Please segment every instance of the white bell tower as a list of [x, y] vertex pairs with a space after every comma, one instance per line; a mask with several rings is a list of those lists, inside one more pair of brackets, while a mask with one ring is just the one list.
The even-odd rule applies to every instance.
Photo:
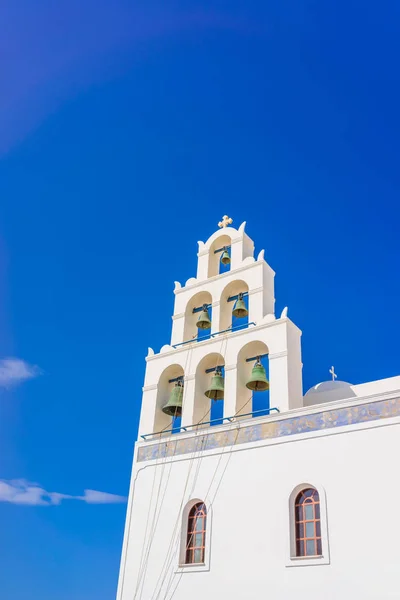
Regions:
[[[249, 421], [256, 424], [275, 417], [267, 412], [262, 416], [253, 415], [252, 394], [246, 386], [257, 356], [262, 356], [262, 362], [269, 365], [269, 407], [281, 413], [303, 407], [301, 344], [301, 331], [287, 316], [287, 309], [277, 318], [274, 311], [274, 272], [264, 259], [264, 249], [254, 256], [254, 243], [245, 232], [245, 222], [237, 229], [231, 226], [232, 219], [224, 215], [217, 231], [204, 242], [198, 242], [198, 260], [196, 277], [188, 279], [184, 286], [175, 281], [175, 300], [171, 339], [157, 354], [150, 348], [146, 360], [146, 369], [141, 409], [138, 440], [136, 444], [117, 600], [161, 600], [165, 591], [164, 570], [172, 577], [183, 561], [185, 528], [181, 521], [196, 497], [207, 501], [207, 487], [215, 464], [205, 458], [209, 450], [225, 444], [218, 435], [227, 435]], [[210, 419], [211, 400], [205, 395], [216, 367], [223, 367], [224, 383], [223, 416], [223, 423], [213, 427]], [[162, 411], [177, 380], [183, 381], [183, 396], [181, 422], [175, 430], [173, 418]], [[243, 294], [248, 306], [248, 322], [236, 325], [232, 320], [232, 310], [238, 294]], [[207, 337], [199, 337], [196, 322], [204, 304], [208, 309], [212, 324]], [[221, 256], [225, 249], [230, 255], [230, 269], [224, 271], [221, 265]], [[193, 569], [209, 568], [208, 559], [201, 565], [194, 565]], [[197, 475], [194, 481], [193, 461], [199, 461]], [[175, 600], [189, 596], [176, 593]], [[246, 446], [247, 437], [237, 440]], [[186, 564], [184, 574], [192, 572]]]
[[[247, 362], [247, 358], [266, 354], [269, 361], [270, 395], [270, 406], [278, 408], [280, 412], [302, 407], [302, 387], [301, 332], [286, 315], [286, 309], [278, 319], [274, 313], [274, 272], [264, 259], [264, 250], [260, 251], [255, 259], [253, 242], [245, 232], [245, 222], [237, 230], [227, 225], [229, 220], [225, 217], [220, 223], [220, 228], [205, 243], [199, 242], [197, 277], [189, 279], [184, 286], [175, 281], [175, 303], [172, 328], [171, 343], [163, 346], [157, 355], [150, 347], [148, 354], [139, 430], [139, 436], [162, 431], [171, 423], [171, 418], [162, 412], [162, 406], [166, 403], [174, 383], [169, 383], [172, 378], [183, 377], [184, 385], [184, 396], [182, 420], [182, 427], [197, 425], [207, 411], [209, 400], [203, 395], [211, 376], [205, 372], [217, 365], [224, 367], [225, 377], [224, 418], [239, 414], [246, 402], [245, 414], [252, 412], [251, 404], [247, 403], [249, 393], [245, 385], [250, 375], [253, 363]], [[240, 293], [248, 294], [248, 327], [232, 328], [232, 298]], [[205, 304], [211, 308], [212, 316], [211, 335], [208, 339], [198, 340], [197, 333], [198, 310]], [[225, 248], [230, 248], [231, 259], [230, 270], [223, 273], [219, 273], [221, 252]]]

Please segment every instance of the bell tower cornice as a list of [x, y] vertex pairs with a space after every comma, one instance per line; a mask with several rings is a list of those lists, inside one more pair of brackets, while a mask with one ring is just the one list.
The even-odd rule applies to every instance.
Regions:
[[[235, 269], [210, 277], [207, 281], [207, 283], [211, 283], [214, 281], [221, 279], [226, 279], [234, 275], [253, 267], [256, 267], [261, 264], [265, 265], [275, 276], [275, 272], [265, 260], [264, 257], [265, 250], [264, 249], [259, 252], [257, 259], [250, 257], [244, 261], [242, 265]], [[203, 280], [199, 281], [195, 278], [189, 278], [183, 287], [177, 280], [175, 283], [174, 294], [178, 294], [201, 286], [204, 287], [205, 281]]]

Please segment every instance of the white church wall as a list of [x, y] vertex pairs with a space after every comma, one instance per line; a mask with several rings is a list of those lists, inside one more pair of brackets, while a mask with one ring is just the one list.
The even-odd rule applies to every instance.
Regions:
[[[125, 549], [122, 559], [118, 600], [147, 599], [201, 600], [228, 596], [232, 600], [254, 600], [265, 597], [283, 600], [293, 597], [300, 600], [323, 596], [327, 600], [346, 598], [369, 600], [398, 599], [399, 545], [400, 526], [397, 517], [400, 486], [393, 463], [400, 450], [400, 419], [396, 417], [281, 438], [269, 439], [205, 451], [136, 464], [131, 489], [132, 504], [128, 508]], [[290, 500], [293, 490], [302, 483], [317, 488], [326, 510], [322, 513], [326, 535], [322, 559], [292, 558], [290, 530]], [[182, 567], [182, 510], [191, 499], [202, 499], [211, 511], [205, 565], [201, 567]], [[303, 409], [292, 414], [312, 415], [312, 409]]]
[[400, 390], [400, 376], [394, 376], [396, 377], [387, 378], [356, 385], [353, 385], [352, 388], [357, 397], [363, 397], [380, 393], [387, 392], [391, 392]]

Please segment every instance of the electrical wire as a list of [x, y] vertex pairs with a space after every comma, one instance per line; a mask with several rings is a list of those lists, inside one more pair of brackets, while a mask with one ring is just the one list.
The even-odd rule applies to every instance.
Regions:
[[[142, 582], [138, 584], [141, 589], [139, 600], [141, 599], [143, 591], [149, 556], [154, 538], [155, 533], [160, 516], [162, 507], [166, 493], [173, 464], [173, 460], [177, 445], [176, 439], [173, 453], [170, 457], [166, 456], [165, 457], [164, 465], [170, 458], [170, 466], [163, 494], [157, 516], [156, 517], [158, 500], [158, 494], [156, 501], [155, 511], [149, 537], [149, 542], [147, 546], [145, 561], [144, 562], [143, 567], [137, 580]], [[193, 348], [189, 348], [186, 358], [184, 370], [184, 374], [188, 371], [188, 367], [189, 366]], [[163, 471], [160, 478], [159, 491], [161, 487]], [[134, 600], [136, 599], [137, 591], [136, 589]], [[149, 512], [151, 507], [151, 501], [149, 507]], [[186, 390], [184, 385], [184, 395]]]
[[[221, 452], [209, 486], [203, 501], [206, 505], [210, 491], [215, 479], [223, 457], [228, 455], [228, 459], [224, 468], [221, 475], [216, 491], [212, 500], [210, 503], [211, 505], [214, 501], [220, 486], [230, 460], [232, 453], [233, 449], [236, 444], [240, 430], [240, 423], [237, 423], [237, 433], [235, 439], [227, 452]], [[167, 600], [166, 599], [173, 583], [176, 573], [173, 573], [167, 585], [165, 592], [163, 596], [163, 600]], [[175, 587], [169, 600], [173, 600], [172, 599], [174, 595], [183, 575], [183, 571], [178, 574], [178, 579]], [[186, 543], [185, 552], [190, 544], [191, 539], [190, 536]], [[157, 600], [158, 600], [159, 596], [158, 595]]]
[[[236, 444], [238, 437], [240, 429], [240, 423], [237, 423], [237, 433], [236, 437], [229, 450], [228, 459], [222, 473], [214, 495], [214, 497], [210, 504], [214, 501], [231, 458], [233, 449]], [[206, 504], [210, 491], [218, 470], [223, 457], [227, 454], [223, 451], [220, 455], [219, 459], [208, 489], [203, 502]], [[165, 593], [163, 600], [165, 600], [173, 582], [174, 577], [177, 573], [172, 573], [172, 577], [170, 577]], [[235, 413], [234, 417], [239, 416], [239, 414], [248, 404], [252, 399], [253, 395], [251, 394], [249, 398], [245, 404]], [[176, 586], [171, 596], [170, 600], [171, 600], [178, 586], [182, 576], [184, 572], [181, 572]], [[186, 543], [185, 554], [191, 540], [191, 538], [188, 538]], [[155, 599], [158, 600], [162, 589], [161, 587], [159, 593]], [[202, 456], [199, 462], [202, 460], [203, 456]]]
[[[230, 448], [227, 453], [221, 452], [219, 459], [208, 489], [203, 502], [206, 504], [213, 483], [223, 457], [223, 456], [228, 455], [228, 459], [223, 470], [213, 498], [210, 504], [214, 502], [219, 489], [231, 458], [233, 449], [236, 444], [239, 434], [241, 428], [240, 423], [236, 423], [238, 424], [236, 437]], [[169, 600], [173, 600], [172, 599], [181, 580], [183, 573], [182, 571], [179, 575], [179, 578], [175, 587]], [[164, 595], [163, 600], [166, 600], [169, 591], [173, 582], [173, 576], [170, 580]], [[244, 406], [242, 406], [240, 410], [235, 413], [234, 417], [239, 415], [239, 412], [244, 409], [247, 404], [251, 401], [253, 396], [251, 395]], [[190, 543], [191, 539], [190, 537], [187, 541], [185, 551], [186, 551]]]
[[[152, 596], [152, 600], [159, 584], [161, 576], [164, 570], [164, 575], [161, 582], [157, 598], [162, 589], [163, 584], [170, 566], [170, 563], [176, 551], [174, 544], [174, 540], [177, 530], [185, 497], [188, 482], [194, 462], [197, 459], [196, 469], [191, 492], [189, 495], [191, 497], [198, 475], [203, 457], [203, 452], [204, 442], [208, 437], [212, 431], [208, 431], [206, 435], [199, 439], [201, 443], [199, 448], [196, 448], [195, 452], [201, 453], [199, 458], [194, 454], [191, 459], [189, 466], [189, 470], [186, 478], [185, 487], [177, 517], [165, 559]], [[221, 342], [220, 350], [218, 354], [217, 366], [218, 368], [221, 358], [223, 362], [226, 350], [227, 342], [227, 332]], [[212, 407], [212, 402], [211, 400], [209, 409], [198, 422], [196, 425], [201, 426], [207, 416], [211, 413]]]

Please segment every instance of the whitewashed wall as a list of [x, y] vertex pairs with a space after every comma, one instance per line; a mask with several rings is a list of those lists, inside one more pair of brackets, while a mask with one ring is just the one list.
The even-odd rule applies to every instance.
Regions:
[[[266, 597], [275, 600], [322, 598], [326, 600], [350, 599], [386, 600], [399, 598], [400, 540], [398, 456], [400, 449], [400, 418], [392, 418], [313, 433], [240, 445], [231, 452], [229, 447], [208, 452], [194, 459], [187, 455], [170, 460], [161, 459], [134, 465], [117, 600], [150, 600], [154, 599], [195, 600], [227, 598], [231, 600], [259, 600]], [[293, 489], [301, 483], [314, 485], [326, 500], [329, 553], [324, 547], [324, 557], [317, 566], [305, 560], [291, 561], [290, 556], [289, 498]], [[207, 567], [179, 567], [182, 509], [188, 501], [197, 498], [205, 501], [209, 509]]]

